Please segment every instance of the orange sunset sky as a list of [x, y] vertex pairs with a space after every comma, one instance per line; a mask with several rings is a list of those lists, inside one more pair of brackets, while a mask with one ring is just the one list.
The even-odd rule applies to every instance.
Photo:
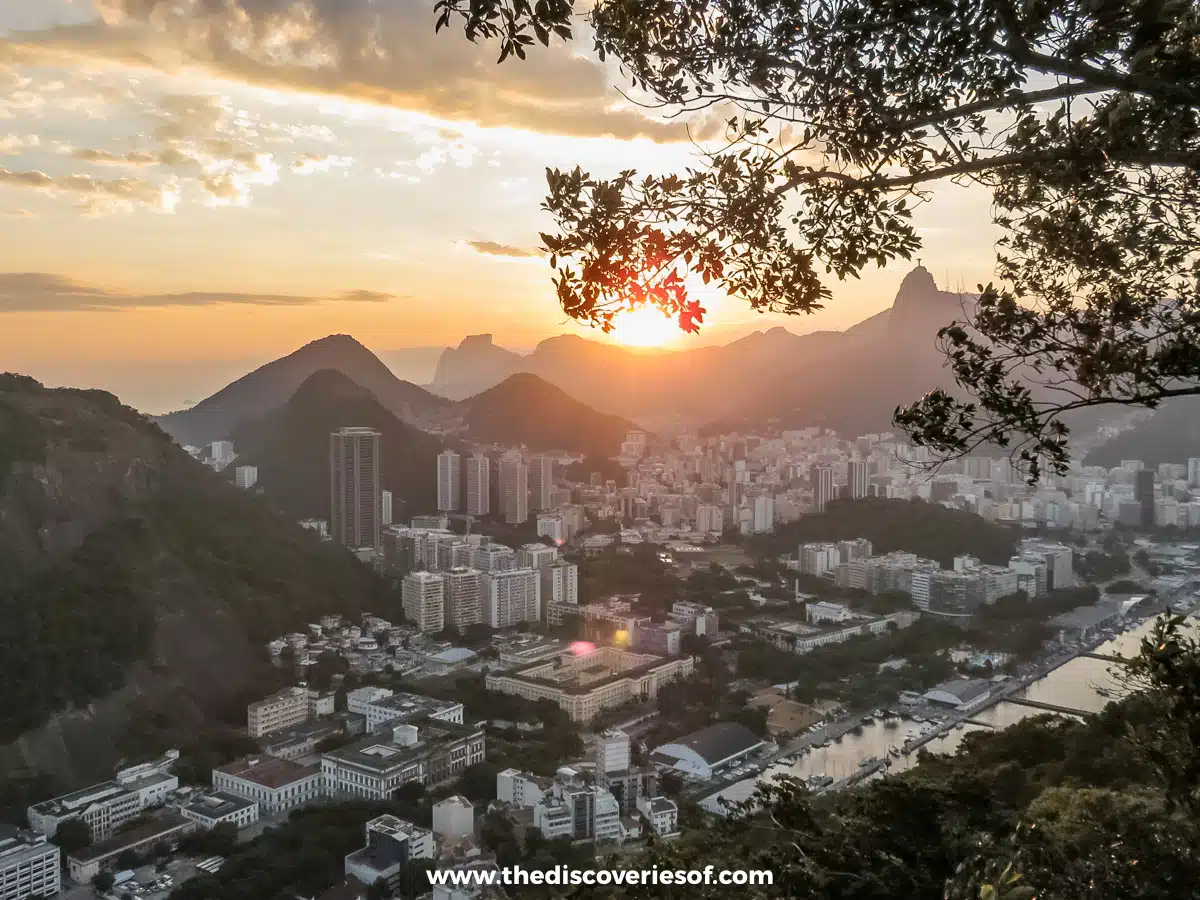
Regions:
[[[200, 0], [6, 0], [0, 4], [0, 370], [24, 371], [49, 383], [105, 387], [150, 413], [196, 401], [250, 368], [331, 332], [351, 333], [374, 350], [456, 344], [466, 333], [492, 332], [501, 345], [524, 349], [553, 334], [586, 331], [566, 322], [554, 301], [548, 264], [537, 253], [545, 168], [580, 165], [600, 176], [628, 167], [662, 173], [697, 162], [681, 123], [650, 119], [618, 94], [620, 74], [588, 57], [586, 40], [496, 67], [494, 46], [472, 47], [457, 33], [434, 34], [432, 0], [338, 0], [270, 17], [280, 0], [230, 0], [215, 7]], [[834, 300], [824, 312], [801, 319], [763, 318], [731, 299], [700, 291], [710, 322], [698, 337], [686, 337], [645, 319], [606, 339], [679, 348], [715, 342], [781, 323], [796, 332], [846, 327], [889, 305], [907, 263], [834, 287]], [[944, 287], [970, 289], [989, 278], [994, 256], [986, 193], [947, 186], [917, 213], [926, 244], [920, 256]]]

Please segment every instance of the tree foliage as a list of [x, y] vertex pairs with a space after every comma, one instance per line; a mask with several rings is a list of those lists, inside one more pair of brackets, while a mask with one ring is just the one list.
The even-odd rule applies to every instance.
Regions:
[[[1193, 1], [1128, 4], [1115, 0], [1068, 0], [1024, 5], [1002, 0], [864, 0], [793, 3], [776, 0], [598, 0], [586, 13], [596, 55], [617, 61], [650, 107], [700, 123], [700, 162], [680, 173], [595, 177], [582, 170], [549, 170], [546, 208], [557, 227], [542, 237], [563, 311], [580, 321], [610, 329], [619, 310], [651, 304], [676, 317], [684, 331], [698, 330], [705, 312], [689, 291], [687, 275], [712, 283], [760, 311], [809, 314], [831, 296], [826, 276], [856, 277], [866, 266], [911, 257], [921, 244], [911, 213], [938, 183], [974, 184], [990, 192], [1001, 236], [996, 276], [961, 323], [948, 323], [941, 335], [958, 391], [936, 390], [896, 415], [915, 441], [947, 454], [963, 454], [984, 441], [1018, 449], [1033, 477], [1067, 462], [1065, 411], [1117, 403], [1155, 406], [1168, 397], [1200, 392], [1200, 330], [1196, 275], [1200, 268], [1200, 212], [1193, 200], [1200, 186], [1200, 21]], [[496, 39], [501, 60], [573, 35], [574, 0], [437, 0], [437, 28], [462, 25], [469, 40]]]

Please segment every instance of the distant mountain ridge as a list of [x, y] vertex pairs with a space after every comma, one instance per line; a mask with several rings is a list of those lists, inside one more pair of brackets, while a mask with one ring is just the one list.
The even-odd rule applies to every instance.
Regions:
[[[516, 373], [535, 374], [601, 412], [628, 418], [650, 427], [667, 420], [693, 426], [716, 422], [757, 422], [804, 417], [808, 423], [877, 430], [888, 426], [894, 406], [914, 400], [934, 386], [947, 386], [948, 376], [935, 342], [938, 329], [963, 316], [968, 296], [939, 290], [929, 270], [919, 265], [903, 278], [892, 306], [842, 332], [827, 331], [796, 335], [781, 327], [754, 333], [724, 345], [650, 354], [570, 335], [548, 338], [525, 356], [495, 346], [490, 335], [475, 335], [444, 351], [430, 390], [458, 400], [494, 385]], [[822, 388], [826, 384], [837, 384], [836, 390]]]
[[256, 420], [285, 404], [304, 381], [316, 372], [330, 369], [340, 371], [375, 396], [386, 409], [406, 421], [417, 423], [434, 421], [452, 405], [446, 399], [435, 395], [416, 385], [397, 378], [381, 360], [351, 336], [339, 334], [313, 341], [290, 354], [256, 369], [189, 409], [171, 413], [156, 420], [161, 428], [182, 444], [200, 445], [229, 438], [239, 423]]

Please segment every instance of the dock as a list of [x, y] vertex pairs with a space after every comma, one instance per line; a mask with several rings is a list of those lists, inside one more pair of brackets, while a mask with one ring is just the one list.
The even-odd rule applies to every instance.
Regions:
[[1023, 706], [1053, 713], [1078, 717], [1086, 717], [1093, 714], [1088, 711], [1028, 699], [1009, 696], [1001, 698], [1001, 702], [1005, 702], [1016, 705]]

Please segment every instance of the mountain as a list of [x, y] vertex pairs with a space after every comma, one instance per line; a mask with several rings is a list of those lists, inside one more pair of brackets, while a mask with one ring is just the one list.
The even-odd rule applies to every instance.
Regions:
[[308, 344], [287, 356], [267, 364], [244, 376], [190, 409], [169, 414], [156, 420], [161, 428], [181, 443], [200, 446], [212, 441], [229, 438], [240, 422], [259, 419], [265, 414], [282, 406], [302, 383], [314, 373], [323, 370], [337, 370], [372, 393], [394, 415], [411, 422], [424, 422], [435, 418], [449, 407], [449, 402], [414, 384], [398, 379], [383, 362], [355, 339], [347, 335], [332, 335]]
[[1160, 408], [1133, 426], [1093, 449], [1084, 459], [1085, 464], [1110, 468], [1118, 466], [1122, 460], [1140, 460], [1149, 467], [1156, 467], [1162, 463], [1186, 464], [1189, 458], [1200, 456], [1200, 397], [1181, 397], [1166, 401]]
[[320, 370], [309, 377], [281, 407], [254, 421], [243, 422], [232, 432], [239, 463], [259, 466], [259, 484], [271, 501], [295, 518], [329, 518], [329, 435], [339, 428], [349, 426], [370, 426], [381, 433], [381, 489], [392, 491], [396, 520], [436, 509], [436, 457], [445, 446], [440, 439], [404, 422], [383, 405], [376, 396], [338, 370]]
[[853, 436], [889, 428], [895, 407], [914, 401], [935, 387], [953, 388], [952, 376], [936, 343], [937, 330], [956, 319], [964, 319], [967, 296], [939, 290], [930, 272], [920, 265], [906, 275], [890, 308], [841, 333], [829, 334], [808, 344], [805, 351], [780, 368], [755, 391], [733, 401], [717, 420], [726, 423], [774, 421], [783, 426], [822, 425]]
[[538, 376], [516, 373], [498, 385], [461, 403], [460, 409], [467, 436], [474, 441], [512, 446], [522, 444], [534, 450], [567, 450], [599, 457], [609, 457], [618, 455], [625, 433], [638, 427], [624, 418], [598, 412]]
[[522, 358], [518, 353], [494, 345], [492, 334], [469, 335], [462, 340], [457, 348], [445, 348], [440, 355], [430, 389], [439, 395], [458, 400], [467, 398], [497, 384], [518, 368]]
[[105, 392], [45, 388], [31, 379], [0, 375], [0, 647], [0, 686], [6, 700], [0, 708], [0, 785], [21, 773], [42, 772], [66, 786], [110, 776], [138, 715], [146, 713], [192, 734], [220, 716], [239, 715], [247, 699], [279, 677], [265, 660], [264, 642], [328, 612], [399, 614], [387, 588], [349, 554], [330, 546], [189, 457], [155, 425]]
[[[525, 357], [495, 346], [490, 335], [475, 335], [443, 353], [431, 390], [455, 398], [497, 384], [514, 373], [536, 374], [599, 411], [630, 418], [652, 428], [669, 423], [685, 425], [807, 417], [807, 424], [843, 422], [848, 427], [875, 430], [888, 426], [894, 406], [913, 400], [947, 378], [934, 342], [938, 328], [963, 315], [961, 295], [940, 291], [928, 271], [919, 265], [904, 280], [891, 307], [843, 332], [817, 332], [798, 336], [779, 326], [728, 343], [682, 351], [643, 351], [566, 335], [548, 338]], [[888, 387], [881, 392], [873, 381], [885, 377]]]

